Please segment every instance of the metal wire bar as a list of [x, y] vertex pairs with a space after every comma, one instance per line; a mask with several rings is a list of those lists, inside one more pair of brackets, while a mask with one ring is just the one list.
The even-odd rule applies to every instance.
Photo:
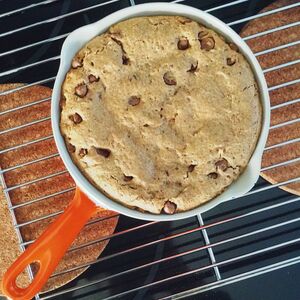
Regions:
[[[233, 1], [229, 3], [221, 5], [205, 10], [203, 11], [207, 12], [210, 12], [221, 9], [232, 6], [242, 3], [251, 1], [249, 0], [236, 0], [238, 1]], [[180, 3], [185, 1], [187, 0], [173, 0], [175, 1], [171, 1], [171, 3]]]
[[265, 35], [279, 31], [287, 29], [293, 27], [298, 26], [300, 25], [300, 21], [298, 21], [296, 22], [290, 23], [285, 25], [279, 26], [278, 27], [267, 30], [260, 32], [244, 37], [243, 38], [244, 42], [245, 41], [259, 37]]
[[102, 217], [95, 219], [93, 219], [87, 222], [86, 225], [90, 225], [106, 220], [116, 218], [120, 216], [120, 214], [116, 213], [114, 215], [106, 217]]
[[0, 131], [0, 135], [4, 134], [17, 130], [33, 125], [44, 122], [45, 121], [47, 121], [51, 119], [51, 118], [49, 115], [48, 117], [44, 117], [44, 118], [32, 121], [25, 124], [20, 125], [10, 128]]
[[56, 196], [61, 195], [68, 192], [76, 190], [75, 189], [75, 187], [73, 187], [71, 188], [65, 189], [58, 192], [53, 193], [48, 195], [37, 198], [26, 202], [15, 205], [12, 205], [10, 208], [13, 210], [17, 208], [30, 205], [40, 201], [42, 201]]
[[[13, 227], [17, 228], [20, 228], [36, 222], [37, 222], [53, 217], [57, 216], [63, 212], [64, 211], [60, 211], [56, 212], [49, 214], [48, 215], [37, 218], [32, 221], [32, 220], [22, 223], [17, 224]], [[23, 246], [25, 246], [31, 243], [26, 242], [22, 242], [21, 245]]]
[[300, 157], [297, 158], [296, 158], [283, 162], [279, 163], [266, 167], [263, 168], [262, 167], [261, 172], [269, 170], [275, 168], [283, 166], [294, 163], [300, 161]]
[[278, 104], [271, 107], [271, 110], [273, 110], [284, 107], [285, 106], [292, 105], [290, 104], [295, 104], [299, 102], [300, 102], [300, 98], [296, 98], [298, 99], [292, 99], [294, 100], [287, 101], [283, 103]]
[[[210, 258], [211, 263], [216, 263], [215, 255], [214, 254], [213, 250], [211, 246], [210, 240], [208, 235], [206, 229], [202, 229], [201, 231], [205, 242], [206, 246], [208, 246], [207, 250]], [[218, 267], [214, 267], [214, 272], [217, 280], [222, 280], [221, 275], [219, 270]], [[200, 226], [204, 226], [204, 222], [201, 214], [199, 214], [197, 215], [197, 219], [198, 221]]]
[[34, 86], [50, 82], [55, 80], [56, 77], [50, 77], [48, 78], [33, 82], [33, 83], [23, 85], [19, 87], [15, 88], [0, 92], [0, 96], [7, 95], [12, 93], [17, 92], [24, 89]]
[[0, 53], [0, 57], [6, 56], [7, 55], [14, 54], [20, 51], [28, 49], [32, 47], [44, 44], [44, 43], [56, 41], [64, 38], [70, 34], [70, 32], [68, 32], [68, 33], [56, 36], [49, 38], [36, 42], [20, 47], [16, 48], [13, 49], [5, 52]]
[[273, 71], [283, 68], [293, 65], [300, 63], [300, 59], [296, 59], [298, 60], [295, 60], [281, 64], [268, 68], [263, 70], [263, 73], [267, 73]]
[[240, 19], [232, 22], [226, 24], [230, 26], [236, 25], [247, 21], [248, 21], [259, 18], [269, 15], [273, 14], [290, 9], [295, 7], [300, 6], [300, 3], [295, 3], [293, 4], [288, 5], [278, 8], [274, 9], [261, 13], [259, 13], [255, 15]]
[[294, 178], [287, 180], [286, 181], [275, 184], [265, 186], [265, 187], [254, 189], [250, 191], [244, 195], [240, 196], [239, 198], [245, 197], [250, 195], [265, 191], [273, 189], [277, 187], [283, 186], [286, 185], [293, 183], [294, 183], [300, 180], [300, 177], [295, 177], [297, 178]]
[[56, 60], [60, 59], [60, 55], [52, 57], [46, 59], [29, 64], [5, 71], [1, 73], [0, 72], [0, 77], [6, 76], [20, 71], [26, 70], [28, 68], [35, 67], [48, 62], [52, 62]]
[[3, 189], [8, 192], [9, 192], [16, 189], [29, 185], [35, 183], [48, 179], [64, 174], [68, 172], [67, 170], [63, 170], [63, 171], [56, 172], [56, 173], [44, 176], [40, 178], [35, 179], [24, 183], [18, 184], [14, 186]]
[[271, 91], [285, 87], [295, 84], [300, 83], [300, 79], [295, 79], [297, 80], [290, 81], [277, 85], [273, 86], [268, 88], [269, 91]]
[[19, 164], [5, 169], [0, 169], [0, 173], [6, 173], [13, 170], [30, 165], [36, 163], [59, 156], [59, 153], [53, 153], [55, 154], [48, 155], [31, 161]]
[[[81, 249], [85, 247], [90, 246], [103, 241], [117, 237], [143, 228], [154, 225], [158, 223], [160, 223], [156, 221], [152, 221], [154, 222], [150, 222], [134, 227], [118, 232], [112, 234], [90, 242], [76, 246], [71, 247], [68, 251], [72, 251]], [[34, 242], [34, 240], [32, 240], [27, 242], [23, 244], [25, 245], [28, 245]]]
[[[20, 228], [31, 224], [37, 222], [41, 221], [46, 219], [55, 217], [64, 212], [61, 210], [45, 216], [40, 217], [36, 219], [21, 223], [20, 223], [13, 227], [17, 228]], [[92, 219], [91, 221], [87, 222], [85, 226], [89, 225], [109, 219], [118, 217], [119, 215], [120, 214], [116, 214], [112, 216], [98, 218], [96, 219]], [[26, 246], [34, 242], [33, 240], [29, 240], [31, 241], [23, 242], [22, 245], [25, 246]]]
[[40, 104], [48, 101], [51, 100], [51, 97], [46, 97], [48, 98], [45, 98], [35, 101], [16, 107], [3, 111], [0, 112], [0, 116], [9, 113], [17, 111], [21, 109], [33, 106], [37, 104]]
[[300, 118], [295, 118], [297, 119], [290, 120], [285, 122], [270, 126], [270, 130], [282, 127], [296, 123], [300, 121]]
[[256, 57], [259, 56], [263, 55], [280, 50], [290, 47], [296, 46], [296, 45], [300, 44], [300, 40], [298, 41], [296, 41], [285, 44], [275, 47], [264, 50], [263, 51], [257, 52], [255, 54]]
[[27, 142], [14, 146], [1, 150], [0, 149], [0, 154], [1, 154], [14, 150], [30, 145], [53, 138], [53, 135], [49, 135], [49, 136], [44, 137], [36, 139], [36, 140], [31, 141]]
[[243, 3], [248, 2], [250, 1], [248, 0], [236, 0], [238, 1], [233, 1], [229, 3], [221, 5], [205, 10], [205, 12], [212, 13], [210, 12], [214, 11], [230, 7], [231, 6], [232, 6]]
[[7, 16], [11, 16], [13, 14], [20, 13], [18, 12], [23, 12], [30, 9], [47, 4], [49, 4], [60, 0], [47, 0], [45, 1], [44, 1], [36, 3], [26, 6], [4, 13], [0, 14], [0, 18], [7, 17]]
[[296, 139], [292, 139], [284, 142], [269, 146], [265, 148], [265, 151], [270, 150], [275, 148], [284, 146], [288, 145], [292, 143], [295, 143], [300, 141], [300, 138], [294, 138]]

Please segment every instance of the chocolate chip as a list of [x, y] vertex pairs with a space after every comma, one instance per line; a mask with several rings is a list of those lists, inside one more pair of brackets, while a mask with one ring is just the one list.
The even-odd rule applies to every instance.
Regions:
[[166, 175], [169, 176], [169, 174], [168, 170], [165, 170]]
[[197, 70], [198, 66], [198, 60], [194, 65], [192, 62], [190, 69], [186, 71], [189, 72], [193, 73]]
[[75, 153], [76, 149], [76, 148], [73, 144], [69, 143], [66, 144], [66, 145], [69, 152], [74, 153]]
[[212, 179], [216, 179], [218, 176], [219, 175], [215, 172], [211, 172], [213, 173], [209, 173], [207, 176]]
[[96, 150], [97, 154], [98, 154], [106, 158], [108, 158], [110, 156], [111, 152], [109, 149], [103, 148], [96, 148]]
[[175, 85], [177, 84], [176, 80], [174, 76], [171, 72], [167, 71], [169, 72], [164, 73], [163, 78], [163, 79], [165, 83], [165, 84], [170, 85]]
[[185, 37], [181, 37], [183, 38], [180, 38], [177, 44], [178, 49], [180, 50], [184, 50], [188, 49], [190, 45], [188, 39]]
[[228, 169], [229, 165], [228, 161], [224, 158], [220, 160], [215, 163], [215, 165], [217, 168], [223, 170], [221, 171], [226, 171]]
[[81, 148], [78, 154], [80, 154], [78, 155], [82, 158], [86, 155], [88, 154], [88, 150], [84, 148]]
[[141, 99], [139, 98], [141, 97], [135, 96], [131, 96], [128, 100], [128, 104], [132, 106], [135, 106], [139, 104]]
[[82, 67], [83, 66], [82, 61], [81, 59], [81, 61], [76, 58], [75, 57], [72, 61], [72, 67], [73, 69], [77, 69], [78, 67]]
[[149, 127], [149, 124], [144, 124], [143, 127]]
[[239, 49], [236, 44], [235, 44], [231, 42], [229, 43], [229, 47], [233, 50], [237, 52], [239, 52]]
[[213, 37], [204, 37], [204, 38], [200, 40], [201, 48], [202, 49], [208, 51], [212, 50], [213, 48], [214, 50], [215, 45], [215, 41]]
[[87, 91], [88, 93], [88, 88], [86, 84], [84, 83], [80, 83], [82, 84], [77, 85], [75, 89], [75, 93], [78, 97], [83, 98], [85, 95], [86, 97]]
[[133, 178], [133, 176], [128, 176], [124, 174], [123, 179], [125, 182], [128, 182], [132, 180]]
[[188, 166], [188, 172], [193, 172], [196, 166], [195, 164], [192, 164]]
[[226, 61], [228, 66], [231, 66], [235, 64], [236, 63], [236, 59], [232, 58], [227, 58], [227, 60]]
[[177, 206], [176, 204], [170, 201], [166, 201], [163, 208], [163, 212], [167, 214], [174, 214], [176, 210]]
[[88, 74], [88, 79], [90, 83], [98, 82], [99, 81], [99, 77], [97, 77], [92, 74], [90, 74], [89, 76]]
[[82, 122], [82, 117], [77, 113], [73, 114], [75, 115], [70, 115], [69, 118], [71, 120], [76, 124], [78, 124]]

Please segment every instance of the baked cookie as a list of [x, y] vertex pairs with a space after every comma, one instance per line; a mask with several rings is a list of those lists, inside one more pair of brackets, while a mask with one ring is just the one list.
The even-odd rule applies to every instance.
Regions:
[[262, 110], [256, 83], [250, 66], [237, 47], [213, 31], [196, 22], [186, 18], [177, 16], [155, 16], [129, 19], [113, 26], [106, 32], [90, 41], [76, 55], [62, 87], [61, 112], [61, 130], [72, 158], [80, 170], [98, 189], [124, 205], [157, 214], [163, 212], [169, 214], [192, 209], [216, 197], [240, 175], [249, 161], [260, 133]]

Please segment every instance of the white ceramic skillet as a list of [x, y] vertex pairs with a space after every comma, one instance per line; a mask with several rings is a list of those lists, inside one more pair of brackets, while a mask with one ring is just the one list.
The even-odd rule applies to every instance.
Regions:
[[[249, 191], [255, 184], [259, 176], [262, 156], [268, 133], [270, 116], [270, 107], [268, 91], [263, 73], [254, 55], [244, 41], [229, 27], [217, 18], [195, 8], [179, 4], [161, 3], [147, 3], [123, 9], [108, 16], [95, 23], [82, 27], [72, 32], [65, 41], [62, 48], [60, 66], [53, 89], [51, 109], [52, 128], [56, 144], [61, 157], [78, 187], [76, 195], [67, 210], [42, 234], [40, 238], [25, 251], [10, 268], [4, 276], [2, 287], [5, 294], [14, 299], [28, 299], [32, 297], [40, 290], [56, 267], [59, 261], [67, 249], [91, 215], [95, 211], [97, 206], [101, 206], [127, 216], [148, 221], [168, 221], [186, 218], [202, 213], [221, 203], [238, 197]], [[89, 41], [96, 36], [104, 32], [112, 25], [126, 19], [149, 15], [178, 15], [190, 18], [214, 30], [231, 42], [235, 43], [251, 65], [254, 74], [258, 85], [263, 111], [262, 129], [258, 142], [251, 158], [245, 170], [238, 179], [234, 182], [221, 194], [212, 200], [194, 209], [185, 212], [181, 212], [171, 215], [156, 215], [131, 209], [110, 199], [93, 186], [83, 175], [73, 162], [68, 152], [62, 135], [60, 131], [60, 106], [61, 88], [67, 73], [71, 66], [72, 57]], [[40, 268], [32, 283], [25, 289], [17, 287], [15, 280], [18, 275], [27, 265], [34, 261], [40, 262]]]

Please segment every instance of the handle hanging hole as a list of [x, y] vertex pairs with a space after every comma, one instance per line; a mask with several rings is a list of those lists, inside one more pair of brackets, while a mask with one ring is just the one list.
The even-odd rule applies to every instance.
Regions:
[[[16, 281], [16, 285], [20, 288], [26, 288], [30, 285], [31, 281], [30, 282], [29, 276], [27, 271], [27, 267], [29, 266], [26, 266], [22, 272], [17, 276]], [[30, 266], [34, 275], [36, 275], [40, 268], [40, 263], [37, 261], [35, 261], [31, 263]]]

